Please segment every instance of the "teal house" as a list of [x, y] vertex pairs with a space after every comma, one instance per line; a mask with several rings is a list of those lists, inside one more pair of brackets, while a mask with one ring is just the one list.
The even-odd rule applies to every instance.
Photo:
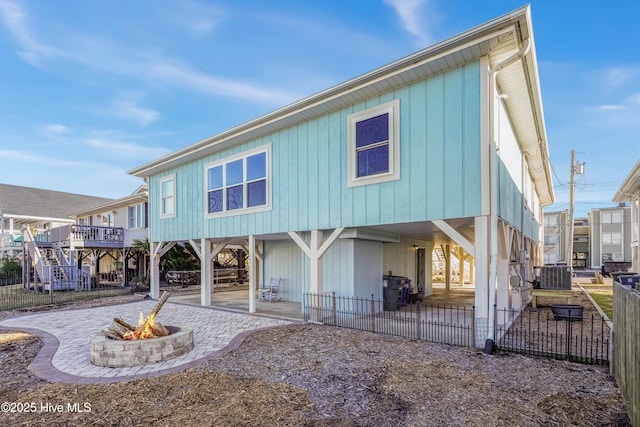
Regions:
[[541, 264], [542, 208], [554, 200], [530, 9], [526, 6], [401, 59], [133, 169], [129, 173], [149, 181], [149, 225], [152, 257], [156, 264], [152, 276], [152, 297], [159, 297], [158, 259], [174, 243], [189, 242], [196, 248], [202, 261], [201, 282], [201, 304], [211, 305], [213, 257], [227, 245], [240, 245], [249, 253], [249, 311], [254, 312], [258, 287], [276, 277], [281, 279], [281, 299], [301, 302], [304, 293], [318, 294], [331, 291], [338, 295], [382, 298], [384, 274], [407, 276], [428, 295], [432, 288], [432, 250], [444, 244], [459, 246], [473, 263], [475, 289], [476, 343], [491, 337], [493, 306], [516, 308], [527, 302], [525, 294], [515, 289], [532, 278], [533, 266]]

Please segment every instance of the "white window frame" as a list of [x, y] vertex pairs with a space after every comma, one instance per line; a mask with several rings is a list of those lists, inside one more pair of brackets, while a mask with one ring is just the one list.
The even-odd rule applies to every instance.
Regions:
[[[144, 202], [133, 205], [129, 205], [127, 208], [127, 229], [131, 230], [134, 229], [139, 229], [146, 228], [146, 220], [145, 203]], [[135, 218], [135, 226], [131, 228], [131, 220], [132, 216], [130, 214], [132, 207], [136, 213]]]
[[[247, 214], [268, 211], [272, 210], [271, 199], [272, 191], [271, 144], [270, 143], [227, 157], [208, 163], [204, 165], [204, 214], [206, 219]], [[247, 178], [246, 158], [265, 152], [266, 194], [266, 204], [252, 207], [244, 207], [227, 211], [227, 204], [226, 185], [222, 186], [223, 200], [223, 210], [220, 212], [209, 212], [208, 185], [208, 170], [212, 168], [243, 159], [243, 179], [242, 183], [243, 189], [243, 206], [247, 206], [248, 200], [248, 194], [247, 187], [248, 183]], [[223, 166], [223, 185], [226, 178], [225, 173], [225, 169]]]
[[[176, 174], [172, 174], [159, 179], [159, 191], [160, 195], [159, 199], [160, 207], [159, 205], [160, 215], [160, 219], [172, 218], [176, 216], [176, 196], [177, 198], [176, 189]], [[165, 196], [163, 193], [163, 184], [168, 181], [171, 181], [173, 193], [172, 196]], [[165, 198], [169, 198], [167, 197], [172, 197], [171, 204], [172, 208], [172, 212], [165, 212], [164, 209], [165, 204], [164, 203]]]
[[[353, 187], [381, 183], [400, 179], [400, 102], [398, 99], [352, 114], [347, 117], [347, 187]], [[389, 168], [388, 172], [381, 173], [362, 177], [358, 177], [356, 141], [356, 123], [381, 115], [383, 114], [389, 114]]]

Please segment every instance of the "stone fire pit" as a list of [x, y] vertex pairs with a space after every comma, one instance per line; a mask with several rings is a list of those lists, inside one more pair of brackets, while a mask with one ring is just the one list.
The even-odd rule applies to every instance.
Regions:
[[172, 334], [155, 338], [128, 341], [111, 339], [102, 335], [94, 336], [90, 342], [90, 353], [91, 361], [94, 365], [113, 368], [138, 366], [168, 360], [187, 353], [194, 348], [194, 338], [193, 329], [185, 326], [165, 326]]

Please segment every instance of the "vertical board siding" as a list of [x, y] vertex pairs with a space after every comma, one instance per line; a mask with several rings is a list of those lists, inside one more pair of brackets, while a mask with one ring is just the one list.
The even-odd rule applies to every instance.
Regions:
[[302, 302], [303, 282], [302, 276], [301, 255], [302, 252], [293, 240], [282, 240], [280, 241], [264, 241], [263, 245], [264, 273], [262, 280], [262, 284], [268, 284], [271, 278], [281, 278], [281, 286], [279, 291], [282, 299], [289, 301]]
[[352, 297], [369, 298], [373, 295], [374, 299], [379, 300], [383, 299], [382, 290], [383, 262], [383, 243], [372, 241], [352, 239], [354, 247], [353, 261], [354, 267], [354, 284]]
[[[343, 109], [205, 157], [152, 177], [150, 181], [153, 240], [183, 240], [193, 238], [217, 238], [343, 227], [350, 227], [477, 216], [481, 213], [480, 186], [482, 179], [480, 172], [480, 62], [474, 62], [439, 75], [396, 89]], [[400, 180], [351, 188], [347, 187], [347, 115], [396, 99], [400, 100]], [[266, 144], [271, 144], [271, 211], [205, 219], [205, 205], [204, 164]], [[158, 179], [175, 172], [177, 183], [177, 215], [175, 219], [158, 221]]]

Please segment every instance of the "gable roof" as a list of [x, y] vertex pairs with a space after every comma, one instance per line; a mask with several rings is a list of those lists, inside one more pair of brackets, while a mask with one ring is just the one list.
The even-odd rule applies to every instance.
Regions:
[[522, 60], [502, 70], [497, 77], [498, 86], [510, 95], [504, 102], [523, 150], [530, 157], [529, 170], [543, 206], [554, 202], [548, 150], [547, 138], [542, 105], [530, 9], [527, 5], [389, 64], [223, 132], [131, 170], [127, 173], [141, 177], [147, 177], [202, 157], [274, 132], [293, 125], [349, 106], [375, 96], [486, 57], [491, 67], [498, 64], [520, 50], [527, 39], [531, 47]]
[[70, 193], [4, 184], [0, 184], [0, 209], [3, 215], [20, 215], [32, 217], [55, 218], [68, 219], [69, 216], [76, 212], [101, 204], [111, 201], [113, 199]]
[[106, 212], [111, 210], [130, 206], [148, 201], [148, 186], [144, 183], [130, 195], [101, 204], [81, 211], [74, 212], [72, 217], [77, 218]]

